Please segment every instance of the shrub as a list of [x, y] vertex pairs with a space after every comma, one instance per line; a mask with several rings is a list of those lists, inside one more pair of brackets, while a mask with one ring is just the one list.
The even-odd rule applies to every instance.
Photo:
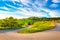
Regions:
[[32, 28], [29, 28], [22, 30], [17, 31], [20, 33], [33, 33], [42, 31], [51, 29], [55, 27], [54, 22], [55, 21], [43, 21], [45, 22], [41, 21], [37, 21], [39, 22], [35, 22], [31, 27]]
[[24, 28], [28, 27], [28, 23], [25, 23], [25, 24], [21, 26]]

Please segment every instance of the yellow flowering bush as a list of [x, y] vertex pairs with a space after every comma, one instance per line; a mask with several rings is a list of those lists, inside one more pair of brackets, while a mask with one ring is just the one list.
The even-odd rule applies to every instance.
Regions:
[[23, 29], [25, 30], [20, 30], [19, 33], [31, 33], [38, 32], [51, 29], [55, 27], [55, 22], [53, 21], [37, 21], [39, 22], [35, 22], [32, 26], [31, 24], [31, 28]]

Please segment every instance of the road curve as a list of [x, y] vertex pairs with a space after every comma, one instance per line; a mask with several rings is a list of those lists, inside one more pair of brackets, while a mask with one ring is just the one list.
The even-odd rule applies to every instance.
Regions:
[[1, 33], [0, 34], [0, 40], [60, 40], [60, 24], [58, 23], [56, 23], [56, 28], [54, 28], [54, 29], [42, 32], [35, 33], [29, 34], [21, 34], [14, 32]]

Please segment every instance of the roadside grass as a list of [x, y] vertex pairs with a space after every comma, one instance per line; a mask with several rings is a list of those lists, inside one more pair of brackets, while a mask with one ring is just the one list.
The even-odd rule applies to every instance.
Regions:
[[49, 30], [55, 27], [55, 22], [53, 21], [37, 21], [39, 22], [35, 22], [32, 26], [31, 24], [31, 28], [27, 28], [22, 30], [19, 30], [18, 33], [32, 33], [39, 32], [47, 30]]

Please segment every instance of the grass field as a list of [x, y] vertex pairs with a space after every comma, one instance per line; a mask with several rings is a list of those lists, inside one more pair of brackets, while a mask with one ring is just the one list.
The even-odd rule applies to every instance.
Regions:
[[[33, 17], [22, 19], [16, 19], [12, 17], [8, 17], [10, 18], [0, 19], [0, 30], [15, 29], [20, 29], [18, 28], [22, 29], [20, 28], [26, 28], [22, 30], [17, 31], [19, 32], [17, 33], [32, 33], [39, 32], [52, 29], [55, 28], [55, 22], [59, 22], [60, 24], [60, 18], [43, 18]], [[29, 28], [29, 26], [30, 26], [30, 27]]]
[[32, 33], [39, 32], [51, 29], [55, 27], [55, 22], [53, 21], [48, 21], [42, 22], [44, 21], [37, 21], [39, 22], [35, 22], [32, 26], [31, 24], [31, 28], [27, 28], [23, 30], [20, 30], [17, 32], [22, 33]]

